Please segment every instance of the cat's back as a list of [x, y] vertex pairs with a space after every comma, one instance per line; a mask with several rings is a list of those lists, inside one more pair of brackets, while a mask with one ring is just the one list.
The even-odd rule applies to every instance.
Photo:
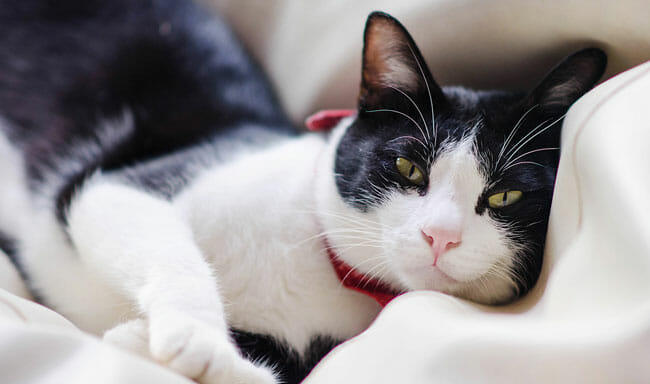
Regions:
[[9, 123], [11, 138], [23, 146], [31, 176], [38, 178], [42, 163], [48, 163], [52, 153], [65, 153], [72, 143], [103, 140], [111, 126], [108, 122], [128, 122], [131, 128], [113, 131], [126, 136], [113, 141], [129, 142], [114, 152], [101, 167], [112, 169], [158, 157], [205, 140], [223, 131], [234, 130], [243, 125], [285, 132], [292, 131], [266, 79], [227, 26], [215, 15], [189, 1], [157, 0], [73, 0], [62, 2], [42, 0], [2, 1], [0, 10], [0, 116]]

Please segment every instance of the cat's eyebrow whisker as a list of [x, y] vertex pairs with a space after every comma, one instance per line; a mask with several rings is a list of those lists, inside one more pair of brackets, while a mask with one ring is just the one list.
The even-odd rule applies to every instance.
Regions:
[[419, 139], [413, 136], [407, 135], [403, 136], [401, 136], [396, 138], [389, 141], [387, 142], [389, 143], [402, 139], [412, 139], [416, 141], [422, 145], [425, 149], [429, 149], [429, 147], [423, 142]]
[[516, 166], [526, 164], [539, 166], [543, 168], [545, 166], [536, 162], [528, 161], [522, 161], [513, 164], [503, 169], [503, 173], [504, 172], [509, 169]]
[[561, 148], [557, 147], [550, 147], [546, 148], [542, 148], [534, 150], [529, 151], [511, 160], [508, 159], [508, 160], [503, 167], [506, 168], [511, 164], [524, 157], [531, 154], [544, 151], [558, 150]]
[[[432, 128], [434, 139], [433, 148], [434, 152], [437, 142], [437, 133], [435, 129], [435, 120], [432, 96], [428, 82], [425, 75], [422, 67], [410, 44], [406, 43], [415, 61], [418, 66], [420, 73], [425, 83], [425, 84], [429, 98], [432, 118]], [[428, 136], [430, 141], [431, 136]]]
[[[526, 140], [522, 143], [521, 143], [526, 137], [522, 138], [516, 145], [516, 150], [512, 150], [507, 153], [511, 157], [515, 154], [529, 142], [537, 136], [544, 132], [553, 126], [561, 120], [566, 116], [566, 112], [564, 115], [560, 116], [560, 117], [536, 132], [535, 134], [531, 136]], [[547, 119], [543, 124], [547, 121], [551, 119]], [[531, 131], [529, 134], [531, 133], [535, 131]], [[511, 152], [512, 151], [512, 154], [510, 154]]]
[[552, 119], [546, 119], [540, 123], [523, 136], [513, 147], [506, 152], [504, 156], [509, 156], [516, 153], [521, 147], [521, 143], [525, 141], [532, 135], [542, 130], [546, 127], [546, 124]]
[[[406, 94], [406, 93], [399, 89], [388, 85], [388, 87], [400, 93], [407, 98], [416, 109], [422, 119], [423, 125], [425, 128], [427, 125], [426, 120], [425, 120], [421, 111], [417, 104], [413, 101], [411, 97]], [[423, 137], [430, 140], [430, 136], [426, 135], [428, 136]], [[424, 131], [423, 134], [424, 136]]]
[[400, 111], [395, 110], [391, 109], [387, 109], [383, 108], [383, 109], [368, 110], [364, 112], [370, 113], [383, 112], [391, 112], [396, 113], [400, 115], [409, 119], [412, 123], [416, 125], [424, 137], [427, 137], [422, 127], [411, 117], [407, 114]]
[[515, 126], [507, 137], [503, 144], [499, 153], [497, 159], [495, 166], [498, 166], [500, 160], [504, 152], [517, 131], [527, 115], [534, 109], [539, 106], [539, 104], [535, 104], [535, 105], [526, 111], [521, 117], [515, 125]]

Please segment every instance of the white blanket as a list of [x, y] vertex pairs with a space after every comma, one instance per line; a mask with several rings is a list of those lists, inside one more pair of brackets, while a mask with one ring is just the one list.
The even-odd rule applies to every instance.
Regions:
[[[613, 78], [582, 98], [572, 109], [564, 124], [562, 154], [551, 218], [543, 276], [535, 290], [523, 300], [505, 307], [485, 308], [434, 292], [416, 292], [403, 296], [388, 306], [369, 330], [335, 350], [314, 370], [307, 383], [495, 383], [606, 382], [617, 383], [650, 382], [650, 149], [650, 63]], [[598, 1], [433, 0], [354, 2], [347, 1], [309, 2], [298, 0], [215, 0], [211, 2], [225, 14], [271, 77], [295, 122], [319, 108], [353, 107], [358, 88], [362, 29], [368, 11], [379, 8], [394, 14], [412, 32], [439, 82], [493, 87], [530, 86], [562, 55], [588, 43], [605, 48], [610, 57], [609, 76], [650, 58], [650, 3], [643, 1]], [[82, 333], [56, 313], [0, 290], [0, 383], [190, 383], [185, 379], [149, 362], [101, 343], [96, 337]], [[11, 268], [0, 265], [0, 286], [23, 296], [24, 291]]]
[[497, 383], [650, 383], [650, 221], [647, 216], [650, 212], [650, 121], [649, 116], [650, 62], [607, 82], [584, 97], [571, 109], [564, 126], [562, 155], [551, 216], [544, 271], [540, 282], [532, 293], [520, 302], [505, 307], [486, 308], [433, 292], [415, 292], [397, 299], [384, 310], [369, 330], [329, 355], [313, 373], [308, 383]]

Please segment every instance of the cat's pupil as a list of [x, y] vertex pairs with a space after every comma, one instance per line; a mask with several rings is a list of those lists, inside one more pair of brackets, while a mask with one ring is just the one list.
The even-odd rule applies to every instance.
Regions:
[[415, 167], [416, 166], [412, 165], [409, 170], [409, 178], [411, 178], [412, 177], [414, 172], [415, 172]]

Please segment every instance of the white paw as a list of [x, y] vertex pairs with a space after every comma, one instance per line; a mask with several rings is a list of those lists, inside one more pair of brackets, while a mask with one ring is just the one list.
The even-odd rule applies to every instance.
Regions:
[[118, 325], [104, 333], [103, 340], [119, 347], [136, 353], [146, 357], [150, 357], [149, 348], [148, 327], [147, 322], [143, 319], [136, 319]]
[[203, 384], [224, 384], [228, 383], [255, 384], [274, 384], [276, 380], [271, 371], [263, 367], [259, 367], [240, 356], [239, 352], [224, 330], [188, 316], [177, 312], [169, 312], [162, 316], [157, 316], [151, 319], [149, 325], [149, 346], [152, 357], [157, 361], [185, 376], [196, 380]]

